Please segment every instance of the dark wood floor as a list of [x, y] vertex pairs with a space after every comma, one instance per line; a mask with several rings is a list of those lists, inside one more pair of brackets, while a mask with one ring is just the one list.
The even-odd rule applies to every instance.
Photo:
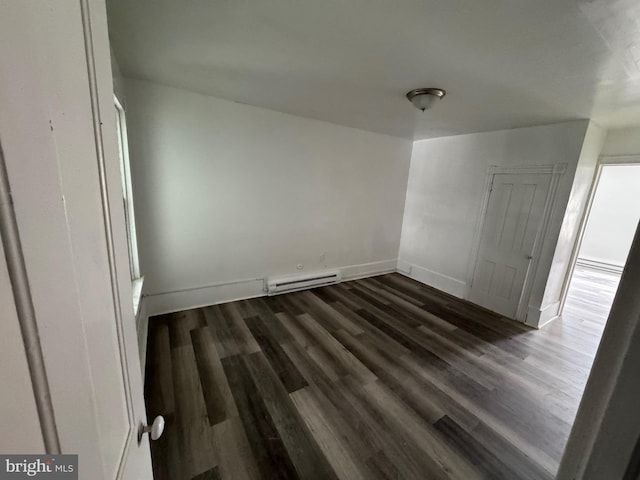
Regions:
[[599, 340], [588, 326], [574, 320], [535, 330], [487, 312], [395, 273], [298, 293], [236, 302], [152, 318], [150, 322], [145, 393], [149, 418], [164, 414], [167, 424], [163, 438], [151, 444], [155, 479], [397, 479], [548, 479], [555, 475]]

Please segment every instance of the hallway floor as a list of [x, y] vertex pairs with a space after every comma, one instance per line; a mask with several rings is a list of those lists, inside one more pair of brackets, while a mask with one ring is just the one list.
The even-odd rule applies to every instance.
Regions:
[[581, 317], [579, 306], [571, 306], [569, 318], [536, 331], [394, 273], [293, 294], [240, 301], [151, 318], [145, 390], [149, 418], [162, 414], [168, 423], [163, 437], [151, 445], [155, 479], [397, 479], [553, 479], [577, 409], [599, 339], [594, 320]]
[[579, 328], [582, 333], [595, 337], [593, 341], [589, 342], [589, 352], [594, 355], [605, 326], [620, 281], [621, 275], [584, 266], [578, 265], [574, 269], [563, 313], [563, 318], [554, 329], [558, 331], [559, 327], [570, 329]]

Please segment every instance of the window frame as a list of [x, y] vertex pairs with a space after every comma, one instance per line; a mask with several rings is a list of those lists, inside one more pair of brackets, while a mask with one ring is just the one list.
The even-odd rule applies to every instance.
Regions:
[[127, 233], [128, 254], [133, 293], [134, 309], [137, 313], [142, 287], [142, 282], [143, 278], [141, 274], [140, 268], [137, 237], [134, 204], [133, 200], [129, 151], [127, 132], [126, 113], [124, 107], [115, 93], [113, 95], [116, 117], [116, 132], [118, 143], [118, 148], [122, 186], [123, 204], [125, 215], [125, 222]]

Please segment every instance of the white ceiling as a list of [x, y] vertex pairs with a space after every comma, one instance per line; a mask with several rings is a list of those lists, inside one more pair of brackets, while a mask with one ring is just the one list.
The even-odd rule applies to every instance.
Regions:
[[[107, 0], [111, 40], [123, 75], [154, 81], [252, 105], [405, 138], [423, 138], [541, 124], [588, 117], [609, 128], [640, 125], [640, 0], [483, 0]], [[441, 87], [448, 95], [430, 111], [419, 113], [403, 96], [416, 87]]]

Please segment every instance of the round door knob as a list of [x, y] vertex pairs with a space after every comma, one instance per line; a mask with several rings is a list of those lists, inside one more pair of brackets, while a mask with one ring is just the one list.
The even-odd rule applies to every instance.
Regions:
[[163, 433], [165, 426], [165, 419], [161, 416], [157, 416], [154, 420], [150, 427], [141, 422], [138, 432], [138, 442], [140, 443], [144, 434], [150, 433], [151, 440], [157, 440]]

